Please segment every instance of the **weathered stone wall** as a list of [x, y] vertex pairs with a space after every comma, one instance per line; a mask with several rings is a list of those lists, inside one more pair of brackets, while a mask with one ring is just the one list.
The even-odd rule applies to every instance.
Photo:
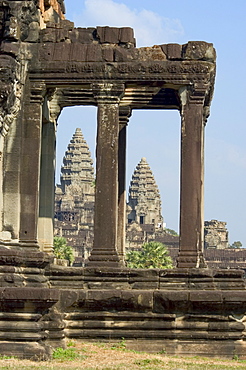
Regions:
[[[59, 326], [59, 319], [54, 320], [54, 315], [50, 317], [45, 316], [49, 310], [59, 299], [59, 291], [55, 289], [51, 291], [49, 280], [45, 273], [45, 269], [50, 262], [50, 257], [41, 252], [23, 250], [0, 247], [0, 342], [0, 354], [7, 355], [30, 358], [35, 358], [38, 360], [46, 359], [52, 354], [52, 348], [48, 343], [52, 342], [52, 328]], [[62, 340], [59, 344], [62, 345]]]
[[53, 265], [47, 271], [53, 289], [60, 288], [60, 302], [56, 307], [64, 313], [64, 332], [66, 337], [87, 340], [120, 340], [124, 336], [128, 347], [133, 349], [155, 351], [165, 350], [168, 354], [224, 356], [232, 357], [234, 353], [244, 356], [245, 350], [244, 337], [245, 325], [243, 319], [246, 306], [244, 273], [236, 270], [226, 271], [206, 269], [141, 270], [131, 269], [97, 269], [59, 268]]

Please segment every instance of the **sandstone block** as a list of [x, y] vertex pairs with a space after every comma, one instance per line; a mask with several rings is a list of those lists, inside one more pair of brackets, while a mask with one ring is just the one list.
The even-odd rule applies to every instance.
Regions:
[[180, 60], [182, 57], [182, 45], [176, 44], [164, 44], [162, 45], [161, 46], [162, 50], [165, 54], [169, 60]]
[[64, 61], [69, 60], [70, 53], [71, 49], [71, 44], [67, 43], [59, 43], [55, 44], [53, 59], [53, 60], [60, 61]]
[[100, 46], [101, 45], [93, 44], [88, 44], [86, 56], [86, 61], [91, 62], [100, 61], [104, 60], [102, 58], [102, 50]]
[[152, 310], [153, 304], [153, 295], [152, 291], [143, 290], [135, 291], [137, 290], [131, 291], [129, 291], [125, 290], [124, 292], [123, 290], [121, 295], [122, 299], [125, 304], [124, 305], [128, 310], [133, 311], [142, 312], [148, 310]]
[[199, 41], [190, 41], [185, 45], [183, 47], [183, 55], [184, 59], [197, 60], [215, 61], [216, 59], [216, 53], [212, 43], [210, 43]]
[[114, 60], [114, 49], [111, 47], [106, 47], [108, 48], [103, 48], [102, 51], [102, 57], [104, 61], [109, 62], [113, 62]]
[[125, 49], [121, 47], [118, 47], [114, 48], [114, 61], [119, 62], [124, 62], [128, 61], [129, 56], [129, 52]]
[[128, 27], [122, 27], [124, 28], [120, 28], [119, 37], [119, 42], [122, 43], [130, 43], [135, 44], [134, 32], [132, 28]]
[[16, 43], [4, 42], [2, 42], [1, 47], [1, 52], [4, 53], [9, 54], [15, 56], [17, 56], [19, 52], [20, 48], [20, 45]]
[[118, 44], [119, 42], [119, 36], [120, 30], [119, 28], [111, 27], [105, 26], [107, 27], [97, 27], [97, 35], [99, 39], [100, 43], [109, 43]]
[[51, 42], [55, 43], [56, 41], [56, 29], [55, 29], [47, 28], [49, 29], [45, 29], [41, 31], [41, 38], [42, 42]]
[[[59, 305], [62, 312], [67, 308], [70, 307], [78, 300], [79, 296], [79, 291], [63, 290], [60, 293]], [[80, 300], [82, 298], [81, 296]]]
[[191, 291], [190, 294], [190, 301], [193, 302], [193, 301], [196, 302], [202, 301], [203, 302], [222, 302], [222, 293], [219, 291]]
[[189, 292], [187, 291], [172, 291], [174, 292], [166, 291], [155, 291], [153, 296], [154, 302], [153, 307], [154, 305], [154, 312], [162, 313], [166, 313], [185, 312], [187, 311], [189, 304]]
[[54, 43], [49, 43], [47, 44], [42, 44], [42, 47], [39, 48], [39, 60], [44, 61], [49, 61], [53, 60], [54, 51], [55, 45]]
[[88, 44], [93, 42], [93, 31], [96, 29], [88, 28], [77, 28], [77, 33], [78, 31], [77, 38], [78, 42]]
[[64, 41], [69, 39], [69, 33], [67, 29], [60, 29], [56, 30], [56, 42], [64, 42]]
[[64, 19], [60, 20], [60, 26], [64, 29], [66, 29], [70, 31], [71, 30], [74, 28], [74, 22], [72, 22], [68, 20], [62, 20]]
[[84, 61], [86, 60], [87, 50], [87, 46], [86, 44], [82, 44], [78, 42], [71, 44], [71, 49], [70, 60], [73, 61]]

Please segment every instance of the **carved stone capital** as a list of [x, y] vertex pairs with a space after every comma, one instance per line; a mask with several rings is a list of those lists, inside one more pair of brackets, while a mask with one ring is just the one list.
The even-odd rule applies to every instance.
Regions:
[[122, 96], [123, 96], [124, 92], [124, 84], [106, 83], [94, 83], [96, 84], [92, 84], [92, 89], [93, 95], [95, 99], [98, 104], [110, 104], [119, 103]]
[[126, 126], [128, 123], [132, 113], [132, 110], [130, 106], [120, 106], [119, 111], [119, 122], [120, 126]]
[[179, 89], [179, 95], [182, 108], [183, 107], [187, 104], [199, 104], [204, 105], [205, 103], [205, 99], [207, 94], [208, 86], [203, 84], [196, 84], [192, 86], [184, 86]]
[[30, 86], [30, 103], [38, 103], [42, 104], [43, 103], [46, 92], [46, 84], [41, 82], [32, 82]]
[[56, 89], [52, 92], [48, 92], [49, 108], [49, 112], [51, 121], [53, 122], [57, 122], [59, 116], [62, 110], [62, 108], [59, 103], [60, 98], [59, 93], [57, 93]]
[[205, 101], [205, 99], [207, 92], [207, 86], [202, 84], [201, 85], [197, 84], [195, 85], [193, 85], [193, 86], [189, 93], [189, 103], [192, 104], [200, 104], [204, 105]]

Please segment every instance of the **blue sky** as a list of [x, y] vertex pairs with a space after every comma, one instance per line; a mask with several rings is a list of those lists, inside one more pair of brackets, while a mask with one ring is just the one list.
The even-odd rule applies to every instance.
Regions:
[[[114, 26], [118, 27], [129, 26], [134, 28], [138, 47], [167, 43], [184, 43], [194, 40], [212, 42], [217, 51], [217, 70], [214, 96], [208, 121], [205, 132], [205, 220], [216, 219], [227, 222], [230, 244], [239, 239], [246, 246], [246, 138], [245, 108], [246, 104], [246, 70], [245, 66], [246, 54], [246, 0], [225, 1], [219, 0], [207, 0], [203, 2], [192, 0], [178, 0], [174, 2], [163, 0], [66, 0], [66, 18], [75, 22], [76, 27]], [[168, 228], [179, 230], [179, 177], [180, 143], [180, 117], [178, 111], [134, 111], [128, 127], [127, 168], [127, 190], [134, 169], [142, 157], [146, 157], [155, 177], [162, 199], [162, 213]], [[92, 107], [65, 108], [59, 118], [57, 150], [57, 173], [59, 173], [64, 153], [76, 127], [80, 126], [94, 158], [96, 127], [96, 109]]]

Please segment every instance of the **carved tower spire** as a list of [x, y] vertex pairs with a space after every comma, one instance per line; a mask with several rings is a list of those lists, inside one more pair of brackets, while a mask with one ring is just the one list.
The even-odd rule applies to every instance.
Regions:
[[137, 165], [132, 177], [129, 190], [129, 200], [127, 209], [128, 219], [128, 223], [135, 222], [141, 224], [153, 224], [157, 227], [162, 227], [163, 223], [163, 218], [161, 214], [161, 202], [159, 190], [154, 178], [153, 174], [146, 160], [146, 158], [142, 158], [138, 165]]
[[82, 134], [81, 129], [77, 128], [69, 144], [63, 160], [63, 165], [61, 168], [61, 185], [56, 185], [55, 204], [55, 218], [62, 222], [63, 220], [70, 221], [75, 221], [81, 223], [93, 224], [94, 203], [95, 191], [93, 184], [94, 178], [94, 172], [92, 158], [87, 144]]
[[84, 138], [80, 128], [77, 128], [68, 146], [67, 150], [63, 159], [63, 165], [61, 168], [61, 178], [60, 176], [62, 192], [66, 193], [69, 189], [70, 194], [74, 190], [80, 188], [82, 192], [87, 193], [92, 185], [94, 178], [94, 174], [93, 163], [89, 149], [87, 144]]

